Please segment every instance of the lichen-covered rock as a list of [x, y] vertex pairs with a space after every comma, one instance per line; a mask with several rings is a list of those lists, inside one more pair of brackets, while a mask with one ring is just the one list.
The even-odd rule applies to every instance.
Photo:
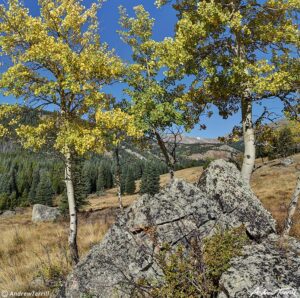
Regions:
[[294, 162], [293, 158], [286, 158], [280, 161], [280, 165], [287, 167], [293, 164]]
[[[117, 219], [100, 244], [94, 246], [87, 256], [82, 259], [68, 278], [66, 283], [59, 293], [59, 297], [65, 296], [74, 298], [87, 296], [108, 298], [119, 297], [132, 297], [132, 292], [135, 283], [143, 277], [150, 278], [157, 277], [161, 271], [155, 260], [155, 255], [161, 248], [163, 244], [169, 243], [172, 247], [184, 242], [196, 233], [204, 238], [213, 234], [218, 228], [230, 228], [245, 225], [250, 236], [257, 239], [267, 235], [275, 230], [275, 222], [269, 213], [263, 208], [261, 204], [241, 178], [239, 172], [235, 166], [226, 162], [217, 161], [212, 163], [200, 180], [200, 189], [196, 186], [177, 179], [158, 194], [152, 197], [147, 195], [142, 196]], [[240, 185], [234, 188], [233, 184]]]
[[255, 195], [248, 184], [244, 182], [239, 172], [234, 164], [221, 160], [216, 160], [205, 170], [198, 183], [200, 190], [207, 195], [207, 199], [217, 203], [221, 211], [219, 221], [226, 227], [227, 223], [230, 226], [239, 226], [241, 222], [243, 222], [250, 237], [256, 239], [266, 236], [275, 231], [275, 226], [276, 224], [270, 213], [263, 207], [259, 199]]
[[13, 210], [7, 210], [3, 212], [0, 214], [0, 217], [5, 218], [11, 217], [16, 215], [16, 212]]
[[218, 297], [221, 298], [230, 298], [235, 297], [239, 298], [258, 297], [300, 297], [300, 243], [291, 237], [282, 243], [278, 235], [272, 234], [260, 244], [245, 246], [242, 255], [231, 260], [231, 266], [222, 276], [220, 282], [220, 286], [222, 290]]
[[35, 222], [52, 221], [56, 221], [61, 215], [61, 214], [58, 208], [52, 207], [47, 206], [39, 204], [35, 204], [33, 207], [32, 214], [32, 221]]

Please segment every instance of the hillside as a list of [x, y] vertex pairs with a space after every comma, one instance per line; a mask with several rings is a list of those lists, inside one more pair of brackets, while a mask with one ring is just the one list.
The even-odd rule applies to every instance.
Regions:
[[[49, 281], [48, 289], [53, 286], [53, 280], [58, 280], [60, 276], [65, 275], [70, 269], [66, 261], [66, 247], [68, 231], [68, 221], [66, 220], [60, 222], [35, 224], [31, 223], [31, 208], [25, 208], [22, 212], [15, 216], [7, 218], [0, 217], [0, 235], [2, 242], [0, 249], [0, 291], [5, 289], [24, 290], [41, 289], [41, 278]], [[278, 160], [271, 161], [254, 172], [251, 184], [255, 193], [278, 222], [279, 230], [282, 225], [286, 213], [286, 209], [296, 181], [296, 174], [300, 165], [300, 154], [293, 156], [295, 163], [287, 167], [281, 166]], [[92, 245], [100, 241], [114, 219], [115, 214], [119, 212], [117, 208], [116, 188], [111, 188], [102, 196], [91, 195], [89, 199], [90, 203], [79, 215], [79, 247], [81, 255], [85, 255]], [[177, 171], [175, 176], [192, 183], [197, 182], [202, 171], [201, 166]], [[300, 215], [298, 210], [295, 219], [295, 224], [291, 234], [300, 239]], [[127, 206], [134, 201], [138, 195], [124, 196], [124, 202]], [[168, 175], [161, 175], [161, 185], [168, 183]]]
[[[65, 191], [63, 162], [59, 157], [45, 152], [35, 153], [22, 149], [12, 141], [2, 141], [0, 144], [0, 212], [3, 210], [13, 209], [19, 206], [23, 207], [30, 206], [36, 203], [51, 205], [51, 195], [46, 201], [43, 189], [39, 197], [36, 190], [40, 188], [42, 181], [46, 182], [49, 193], [56, 197], [63, 195]], [[78, 158], [77, 165], [78, 183], [75, 183], [75, 188], [78, 187], [84, 197], [88, 194], [99, 192], [103, 188], [107, 190], [111, 188], [114, 184], [115, 162], [112, 151], [102, 155], [91, 154]], [[133, 174], [135, 180], [140, 179], [148, 162], [154, 164], [160, 175], [168, 172], [162, 153], [155, 143], [149, 142], [148, 146], [143, 149], [136, 145], [129, 143], [124, 143], [119, 152], [122, 176], [121, 177], [121, 184], [125, 181], [130, 170]], [[189, 137], [190, 144], [180, 143], [177, 148], [177, 162], [174, 168], [177, 170], [204, 165], [207, 160], [218, 158], [229, 158], [234, 150], [232, 147], [218, 143], [199, 143], [198, 139]], [[101, 186], [97, 181], [104, 181]]]

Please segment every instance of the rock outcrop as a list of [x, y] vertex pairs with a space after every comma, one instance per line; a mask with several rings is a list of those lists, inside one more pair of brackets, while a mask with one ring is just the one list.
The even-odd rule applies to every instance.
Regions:
[[300, 243], [293, 238], [289, 238], [282, 242], [278, 235], [272, 234], [260, 244], [245, 246], [242, 255], [231, 260], [231, 266], [222, 276], [220, 280], [220, 286], [222, 290], [217, 298], [225, 298], [238, 297], [242, 298], [255, 297], [300, 297]]
[[202, 176], [199, 182], [199, 187], [180, 180], [176, 180], [158, 194], [152, 197], [147, 195], [142, 196], [117, 219], [115, 224], [109, 230], [102, 242], [92, 248], [88, 255], [82, 259], [69, 276], [64, 287], [60, 291], [57, 297], [70, 297], [74, 298], [86, 296], [99, 297], [131, 297], [134, 283], [143, 277], [152, 278], [160, 272], [160, 268], [156, 264], [154, 256], [166, 242], [173, 246], [183, 243], [195, 233], [200, 234], [202, 238], [212, 235], [218, 228], [230, 228], [244, 225], [250, 238], [258, 240], [262, 239], [275, 231], [275, 222], [268, 211], [266, 211], [250, 189], [243, 181], [237, 168], [233, 164], [220, 160], [212, 163]]
[[33, 207], [32, 214], [32, 221], [35, 222], [52, 221], [56, 221], [61, 215], [61, 214], [58, 208], [52, 207], [47, 206], [39, 204], [35, 204]]
[[239, 172], [234, 164], [221, 160], [217, 160], [210, 165], [203, 173], [198, 183], [199, 189], [207, 196], [206, 199], [217, 203], [221, 211], [218, 214], [218, 221], [226, 228], [237, 226], [239, 226], [242, 222], [245, 226], [250, 238], [258, 239], [266, 236], [275, 230], [275, 221], [262, 205], [249, 186], [243, 181]]

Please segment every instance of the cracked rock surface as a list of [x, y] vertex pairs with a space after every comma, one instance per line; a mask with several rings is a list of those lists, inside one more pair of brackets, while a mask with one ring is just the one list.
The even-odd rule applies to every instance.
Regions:
[[292, 297], [296, 298], [300, 297], [300, 243], [290, 237], [282, 242], [278, 235], [272, 234], [260, 244], [245, 246], [242, 255], [231, 260], [231, 266], [222, 276], [220, 280], [221, 292], [217, 298], [229, 298], [234, 297], [243, 298], [254, 297], [252, 298], [263, 297], [281, 297], [288, 298]]
[[124, 214], [120, 215], [101, 242], [93, 247], [89, 253], [79, 263], [68, 277], [64, 287], [60, 289], [58, 297], [131, 297], [133, 283], [144, 277], [153, 277], [159, 275], [160, 271], [153, 257], [163, 244], [168, 243], [173, 247], [183, 242], [196, 232], [204, 238], [213, 235], [218, 228], [230, 228], [244, 225], [250, 238], [259, 241], [275, 231], [275, 222], [269, 212], [265, 210], [250, 188], [243, 181], [238, 170], [233, 164], [220, 160], [211, 163], [201, 177], [197, 186], [185, 182], [181, 180], [176, 180], [170, 185], [161, 190], [161, 192], [154, 196], [145, 195], [141, 197], [126, 210]]

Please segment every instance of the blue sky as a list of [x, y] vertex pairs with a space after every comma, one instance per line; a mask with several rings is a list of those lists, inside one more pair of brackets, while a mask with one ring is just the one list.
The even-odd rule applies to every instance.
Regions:
[[[176, 22], [176, 15], [174, 10], [169, 6], [158, 9], [154, 6], [154, 0], [109, 0], [104, 3], [99, 15], [100, 25], [100, 33], [103, 41], [107, 42], [110, 48], [114, 48], [117, 54], [123, 59], [129, 61], [131, 53], [130, 48], [121, 41], [119, 36], [116, 31], [120, 28], [118, 22], [119, 15], [118, 12], [118, 7], [121, 5], [127, 8], [129, 14], [132, 14], [132, 9], [134, 6], [142, 4], [155, 20], [154, 31], [154, 38], [157, 40], [161, 40], [165, 37], [173, 35], [173, 29]], [[224, 121], [218, 114], [217, 109], [213, 109], [214, 115], [209, 119], [204, 117], [200, 122], [206, 124], [207, 128], [206, 130], [201, 130], [197, 127], [189, 133], [189, 135], [198, 137], [213, 138], [224, 135], [230, 132], [233, 126], [240, 123], [241, 116], [239, 112]], [[264, 101], [263, 105], [266, 105], [272, 111], [276, 113], [280, 113], [282, 107], [280, 102], [275, 99]], [[111, 93], [118, 98], [122, 98], [122, 85], [114, 85], [106, 89], [106, 91]], [[33, 15], [37, 15], [38, 11], [37, 0], [24, 0], [26, 6], [30, 8]], [[255, 104], [253, 116], [258, 116], [263, 107]], [[5, 98], [0, 93], [0, 102], [11, 102], [15, 100], [12, 98]], [[94, 1], [92, 0], [83, 0], [84, 4], [88, 6]]]

